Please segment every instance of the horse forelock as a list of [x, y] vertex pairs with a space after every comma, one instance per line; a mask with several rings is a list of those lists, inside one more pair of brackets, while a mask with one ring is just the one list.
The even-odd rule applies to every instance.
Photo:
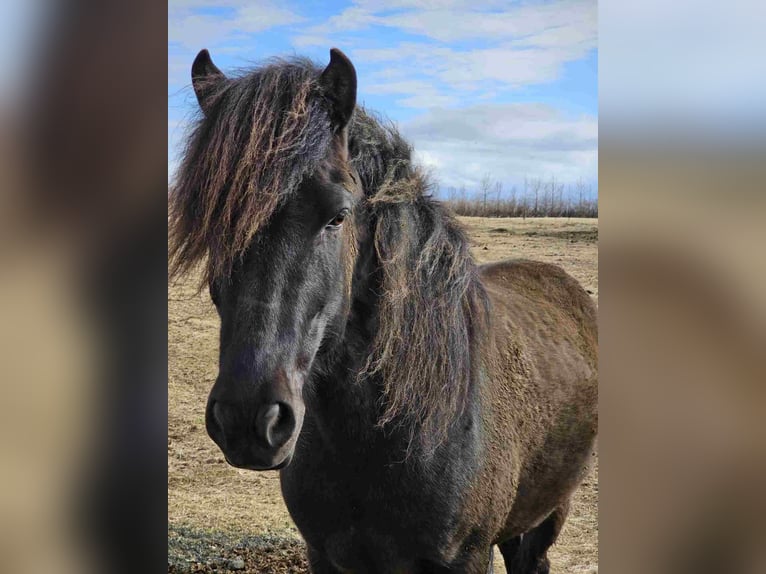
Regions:
[[228, 276], [237, 258], [243, 254], [259, 229], [265, 225], [284, 200], [296, 192], [302, 180], [313, 172], [326, 157], [332, 136], [329, 113], [322, 98], [315, 97], [320, 69], [307, 59], [273, 60], [267, 65], [235, 78], [224, 80], [224, 84], [215, 90], [206, 113], [198, 119], [187, 139], [185, 151], [170, 198], [170, 241], [171, 274], [178, 275], [206, 261], [202, 281]]

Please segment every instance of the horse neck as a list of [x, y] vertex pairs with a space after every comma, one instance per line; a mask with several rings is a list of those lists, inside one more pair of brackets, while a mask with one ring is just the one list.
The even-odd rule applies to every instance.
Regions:
[[397, 432], [384, 432], [376, 425], [380, 415], [381, 396], [380, 385], [375, 379], [359, 380], [358, 376], [364, 367], [377, 331], [377, 317], [379, 306], [379, 290], [371, 256], [373, 248], [371, 242], [362, 239], [344, 329], [321, 347], [312, 376], [312, 389], [307, 398], [307, 413], [314, 418], [324, 432], [336, 439], [348, 438], [356, 444], [380, 444], [381, 440], [400, 442]]
[[[335, 338], [324, 344], [307, 401], [307, 414], [313, 426], [312, 440], [322, 440], [340, 454], [359, 458], [386, 466], [394, 462], [409, 461], [416, 464], [438, 459], [471, 457], [477, 450], [480, 442], [479, 431], [481, 417], [478, 385], [469, 384], [464, 399], [464, 406], [449, 423], [445, 436], [439, 436], [431, 430], [427, 432], [406, 413], [389, 421], [383, 429], [378, 424], [385, 410], [382, 376], [386, 369], [365, 372], [361, 381], [359, 375], [365, 368], [378, 332], [383, 279], [373, 243], [371, 225], [359, 225], [359, 245], [345, 327], [336, 331]], [[473, 362], [464, 366], [475, 374]]]

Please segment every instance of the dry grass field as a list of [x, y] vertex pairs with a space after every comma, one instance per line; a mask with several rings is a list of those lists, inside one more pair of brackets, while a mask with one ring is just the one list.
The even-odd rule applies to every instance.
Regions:
[[[281, 497], [277, 472], [256, 472], [234, 469], [226, 464], [221, 453], [205, 433], [204, 414], [207, 395], [216, 377], [218, 349], [218, 319], [206, 291], [196, 294], [196, 277], [170, 286], [168, 296], [168, 474], [169, 572], [198, 572], [234, 570], [242, 572], [273, 573], [306, 572], [298, 544], [299, 535], [288, 514]], [[475, 256], [482, 263], [507, 258], [528, 258], [558, 264], [577, 279], [597, 302], [598, 296], [597, 268], [598, 221], [594, 219], [527, 219], [469, 218], [460, 218], [470, 235]], [[558, 573], [596, 573], [598, 568], [598, 467], [597, 463], [576, 495], [569, 518], [557, 544], [550, 551], [552, 571]], [[504, 572], [500, 555], [496, 553], [495, 572]]]

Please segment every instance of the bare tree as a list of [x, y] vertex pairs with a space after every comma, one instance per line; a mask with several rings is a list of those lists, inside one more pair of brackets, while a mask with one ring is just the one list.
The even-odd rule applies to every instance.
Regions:
[[534, 216], [539, 216], [539, 198], [540, 192], [543, 187], [543, 183], [540, 179], [536, 179], [531, 182], [532, 189], [534, 196], [534, 204], [532, 212]]
[[491, 189], [492, 183], [490, 176], [487, 174], [482, 177], [480, 184], [480, 193], [483, 198], [483, 205], [482, 214], [486, 217], [487, 211], [487, 197]]
[[516, 187], [512, 187], [509, 193], [504, 195], [502, 182], [492, 180], [491, 176], [487, 175], [480, 181], [477, 191], [469, 194], [464, 185], [458, 189], [453, 186], [447, 189], [448, 201], [454, 212], [459, 215], [493, 217], [564, 217], [598, 217], [598, 201], [590, 195], [591, 188], [580, 180], [574, 185], [560, 182], [555, 179], [529, 178], [525, 177], [523, 194], [518, 196]]
[[581, 178], [576, 182], [576, 188], [578, 199], [577, 206], [578, 210], [582, 208], [583, 202], [583, 198], [584, 184]]

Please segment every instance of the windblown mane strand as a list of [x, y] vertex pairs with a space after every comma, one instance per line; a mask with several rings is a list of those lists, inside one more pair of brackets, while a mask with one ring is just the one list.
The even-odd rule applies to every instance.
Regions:
[[478, 363], [479, 350], [488, 320], [488, 300], [469, 249], [469, 243], [458, 223], [431, 194], [432, 186], [425, 174], [412, 166], [410, 147], [391, 125], [383, 125], [363, 111], [355, 116], [349, 144], [353, 163], [368, 195], [367, 201], [374, 224], [373, 241], [379, 266], [380, 294], [377, 332], [370, 355], [360, 377], [380, 377], [383, 393], [383, 410], [379, 426], [399, 426], [410, 432], [410, 447], [416, 445], [431, 450], [445, 439], [450, 425], [463, 410]]
[[203, 281], [227, 276], [237, 258], [244, 253], [258, 229], [264, 225], [286, 197], [295, 192], [304, 177], [311, 174], [326, 153], [332, 137], [329, 113], [325, 101], [317, 96], [319, 68], [309, 60], [297, 58], [289, 60], [272, 60], [265, 66], [221, 82], [208, 90], [207, 113], [199, 118], [188, 137], [184, 155], [170, 200], [170, 242], [171, 275], [178, 275], [207, 260]]

